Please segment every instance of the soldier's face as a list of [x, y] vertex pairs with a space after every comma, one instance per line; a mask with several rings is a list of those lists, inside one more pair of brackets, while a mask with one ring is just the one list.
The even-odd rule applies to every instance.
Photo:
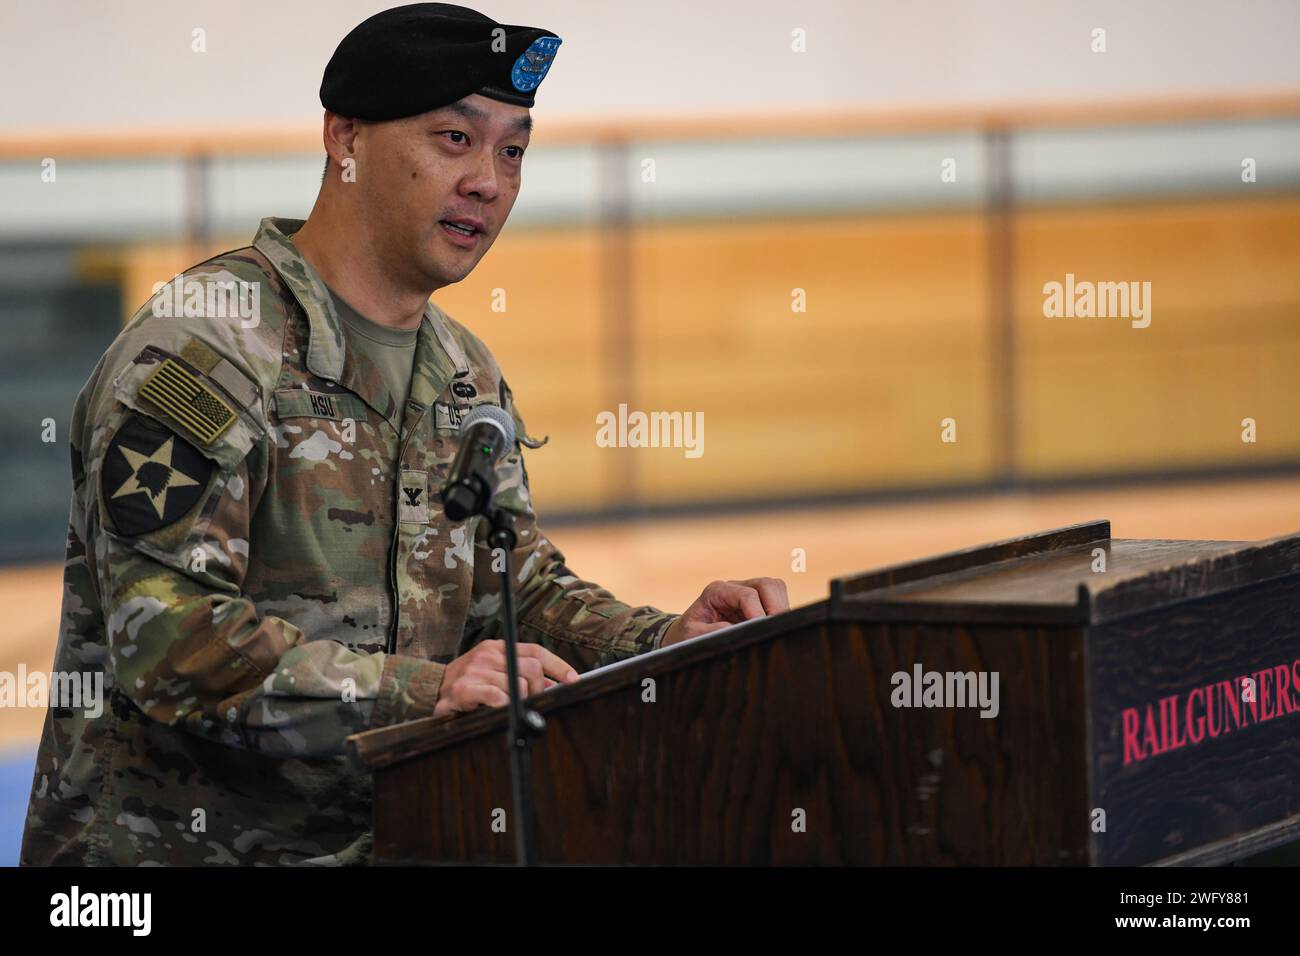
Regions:
[[519, 192], [524, 152], [529, 143], [529, 109], [473, 94], [452, 105], [425, 114], [369, 126], [358, 164], [358, 184], [365, 191], [369, 215], [379, 215], [381, 228], [371, 231], [395, 262], [403, 262], [436, 288], [465, 278], [491, 246], [504, 225]]

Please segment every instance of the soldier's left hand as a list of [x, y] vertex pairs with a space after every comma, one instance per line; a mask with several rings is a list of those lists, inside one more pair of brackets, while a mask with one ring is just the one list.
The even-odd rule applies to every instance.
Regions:
[[760, 577], [739, 581], [714, 581], [707, 585], [700, 596], [690, 606], [669, 628], [661, 643], [663, 647], [716, 631], [746, 620], [784, 612], [790, 608], [786, 583], [780, 578]]

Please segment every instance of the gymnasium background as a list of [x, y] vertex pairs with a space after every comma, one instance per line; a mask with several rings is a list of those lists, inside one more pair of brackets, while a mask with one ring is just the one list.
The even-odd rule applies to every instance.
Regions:
[[[540, 518], [576, 570], [629, 601], [680, 611], [714, 578], [785, 577], [796, 605], [821, 598], [832, 576], [1081, 520], [1111, 518], [1115, 537], [1257, 539], [1300, 529], [1300, 5], [1289, 2], [837, 2], [484, 2], [478, 7], [501, 22], [545, 25], [565, 40], [538, 103], [522, 193], [505, 233], [471, 277], [434, 298], [495, 350], [532, 432], [551, 442], [526, 456]], [[102, 350], [155, 284], [210, 254], [249, 243], [262, 215], [306, 216], [321, 178], [319, 75], [339, 38], [384, 3], [331, 0], [255, 4], [55, 1], [0, 9], [0, 544], [0, 671], [49, 669], [58, 627], [62, 552], [70, 486], [66, 431], [73, 400]], [[0, 864], [14, 864], [43, 709], [0, 708]], [[704, 413], [703, 455], [689, 458], [682, 448], [602, 448], [595, 442], [597, 413], [628, 410]], [[1076, 281], [1150, 283], [1150, 326], [1136, 329], [1127, 318], [1045, 318], [1043, 285]]]

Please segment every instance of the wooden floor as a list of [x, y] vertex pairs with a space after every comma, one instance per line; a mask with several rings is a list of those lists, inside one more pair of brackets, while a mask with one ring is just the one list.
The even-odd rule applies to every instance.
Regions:
[[[649, 523], [558, 528], [549, 533], [577, 574], [604, 585], [623, 600], [678, 611], [684, 609], [710, 580], [771, 575], [786, 579], [795, 606], [824, 598], [830, 577], [1067, 524], [1102, 518], [1111, 520], [1113, 537], [1255, 540], [1300, 530], [1300, 478], [1275, 479], [1008, 495], [707, 518], [695, 517]], [[15, 673], [21, 661], [28, 670], [51, 668], [60, 607], [61, 565], [49, 564], [0, 571], [0, 607], [5, 625], [0, 641], [0, 671]], [[44, 709], [4, 708], [0, 710], [0, 748], [30, 746], [40, 734]], [[792, 549], [806, 552], [806, 572], [791, 573]], [[537, 502], [544, 520], [545, 502]]]

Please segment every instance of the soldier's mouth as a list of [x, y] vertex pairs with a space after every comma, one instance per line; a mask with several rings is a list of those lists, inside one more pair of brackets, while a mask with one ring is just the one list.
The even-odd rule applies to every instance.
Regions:
[[476, 245], [482, 230], [470, 225], [465, 225], [447, 220], [440, 220], [439, 223], [452, 242], [464, 248], [469, 248]]

